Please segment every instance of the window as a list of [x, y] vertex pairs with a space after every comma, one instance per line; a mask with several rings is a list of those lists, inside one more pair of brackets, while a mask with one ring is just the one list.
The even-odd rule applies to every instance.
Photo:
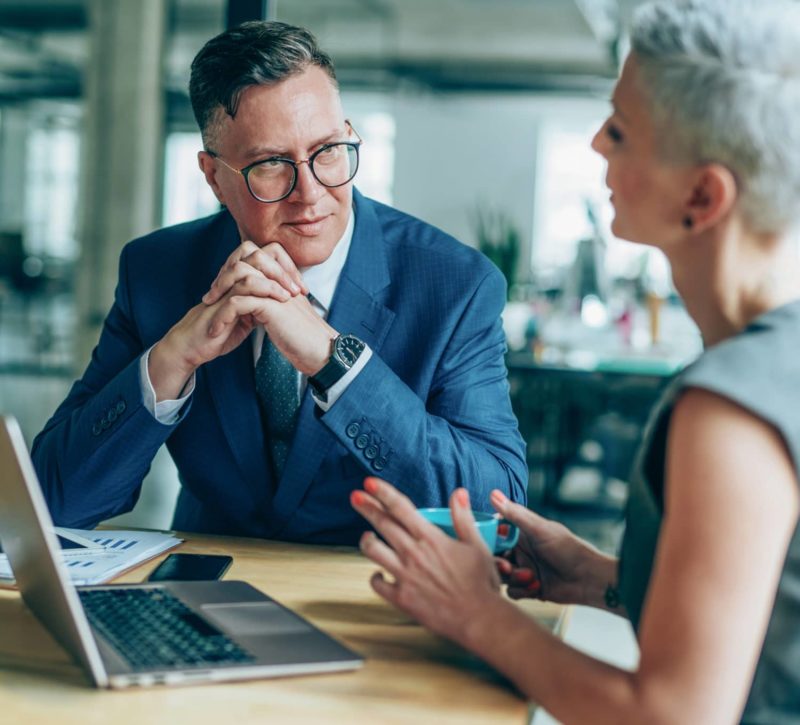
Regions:
[[25, 224], [24, 235], [26, 252], [31, 255], [52, 257], [65, 260], [75, 260], [79, 254], [79, 246], [76, 239], [79, 179], [80, 145], [78, 126], [78, 119], [56, 114], [33, 114], [27, 141], [25, 180]]
[[163, 224], [167, 226], [188, 221], [212, 214], [219, 210], [220, 206], [198, 165], [197, 154], [202, 148], [202, 135], [198, 132], [174, 132], [169, 134], [166, 141], [163, 209]]
[[362, 193], [371, 198], [386, 204], [392, 204], [393, 194], [395, 124], [393, 116], [387, 112], [373, 110], [354, 115], [350, 119], [365, 143], [361, 147], [359, 170], [354, 183]]
[[662, 254], [656, 250], [615, 238], [610, 231], [613, 210], [605, 182], [605, 162], [590, 146], [592, 138], [606, 118], [606, 104], [598, 101], [596, 105], [576, 105], [572, 112], [563, 107], [551, 116], [545, 115], [540, 126], [534, 225], [534, 241], [531, 260], [533, 273], [537, 276], [572, 265], [580, 241], [598, 236], [606, 243], [603, 257], [605, 272], [610, 278], [647, 276], [658, 289], [670, 288], [669, 271]]

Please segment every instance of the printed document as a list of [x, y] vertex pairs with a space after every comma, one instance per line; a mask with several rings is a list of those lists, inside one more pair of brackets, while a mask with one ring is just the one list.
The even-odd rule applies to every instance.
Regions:
[[[81, 530], [55, 527], [55, 532], [62, 548], [61, 555], [72, 583], [76, 585], [87, 585], [107, 582], [119, 574], [180, 544], [182, 540], [166, 533], [147, 531], [121, 530]], [[13, 575], [6, 555], [0, 552], [0, 586], [14, 586]]]

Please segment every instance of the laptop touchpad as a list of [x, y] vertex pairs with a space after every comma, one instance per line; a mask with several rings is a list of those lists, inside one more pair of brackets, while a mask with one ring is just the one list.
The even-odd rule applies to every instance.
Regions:
[[244, 636], [282, 634], [305, 631], [309, 630], [309, 625], [301, 619], [274, 603], [268, 602], [256, 602], [254, 603], [226, 604], [212, 604], [200, 606], [203, 614], [212, 622], [230, 634]]

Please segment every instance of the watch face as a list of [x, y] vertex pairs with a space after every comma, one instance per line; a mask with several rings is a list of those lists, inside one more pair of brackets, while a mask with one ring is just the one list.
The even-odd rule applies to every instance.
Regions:
[[363, 342], [354, 336], [350, 335], [342, 335], [336, 339], [335, 348], [335, 352], [338, 358], [349, 368], [355, 363], [365, 346]]

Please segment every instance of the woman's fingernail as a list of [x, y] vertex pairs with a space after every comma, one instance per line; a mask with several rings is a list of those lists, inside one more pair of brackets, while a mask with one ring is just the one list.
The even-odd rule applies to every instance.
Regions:
[[522, 583], [534, 581], [535, 579], [533, 572], [529, 570], [520, 570], [515, 572], [513, 576], [516, 582], [522, 584]]
[[366, 555], [368, 555], [367, 552], [370, 543], [372, 539], [369, 532], [364, 532], [364, 534], [360, 537], [359, 542], [359, 547], [360, 551]]
[[362, 491], [358, 490], [354, 490], [351, 494], [351, 501], [354, 505], [359, 506], [364, 505], [364, 495]]
[[461, 507], [468, 508], [470, 504], [468, 491], [464, 488], [456, 489], [455, 496], [456, 500]]
[[364, 489], [369, 493], [374, 495], [377, 494], [379, 486], [377, 481], [373, 478], [366, 478], [364, 481]]
[[301, 291], [300, 290], [299, 286], [295, 283], [294, 282], [290, 282], [290, 287], [293, 294], [297, 294]]
[[506, 496], [498, 489], [494, 489], [490, 494], [490, 498], [499, 504], [505, 504], [508, 500]]

